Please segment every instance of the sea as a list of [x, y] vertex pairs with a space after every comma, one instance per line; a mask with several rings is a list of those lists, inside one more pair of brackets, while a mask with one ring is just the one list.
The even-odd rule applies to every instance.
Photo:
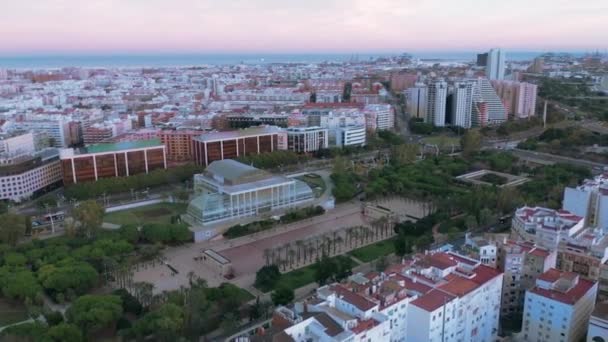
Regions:
[[[401, 53], [380, 53], [376, 54], [370, 53], [359, 54], [355, 53], [343, 54], [186, 54], [142, 55], [50, 55], [4, 56], [0, 54], [0, 68], [9, 69], [54, 69], [66, 67], [99, 68], [127, 68], [150, 67], [183, 67], [213, 65], [225, 65], [248, 64], [253, 65], [277, 63], [310, 63], [333, 62], [362, 61], [380, 57], [397, 56]], [[477, 52], [424, 52], [410, 54], [414, 57], [423, 60], [436, 60], [446, 62], [465, 62], [475, 60]], [[543, 52], [507, 52], [507, 60], [516, 61], [532, 60]]]

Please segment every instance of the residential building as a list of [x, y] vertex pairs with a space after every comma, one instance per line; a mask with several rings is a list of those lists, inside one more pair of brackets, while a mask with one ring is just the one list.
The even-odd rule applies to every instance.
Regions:
[[594, 310], [591, 315], [588, 328], [586, 342], [604, 342], [608, 341], [608, 302], [602, 302], [596, 304]]
[[69, 119], [61, 117], [54, 119], [43, 119], [39, 117], [33, 117], [23, 121], [15, 122], [14, 125], [15, 130], [32, 132], [35, 136], [46, 137], [50, 142], [50, 147], [56, 147], [58, 148], [67, 147], [69, 143]]
[[504, 52], [500, 49], [492, 49], [488, 52], [486, 70], [486, 75], [489, 80], [503, 80], [505, 73], [505, 61], [506, 57]]
[[542, 74], [544, 70], [544, 58], [542, 57], [538, 57], [534, 59], [532, 64], [528, 69], [529, 72], [538, 74]]
[[[205, 169], [204, 173], [195, 175], [194, 180], [196, 196], [189, 204], [187, 212], [187, 220], [194, 226], [206, 226], [221, 222], [270, 213], [280, 209], [288, 209], [313, 199], [313, 193], [310, 187], [305, 183], [296, 179], [273, 174], [236, 161], [227, 159], [214, 161]], [[197, 242], [213, 237], [217, 233], [209, 230], [202, 230], [195, 233]]]
[[303, 153], [315, 152], [319, 150], [328, 148], [329, 142], [328, 130], [317, 126], [318, 127], [291, 127], [287, 129], [287, 140], [288, 150]]
[[465, 128], [471, 128], [472, 124], [473, 104], [473, 94], [474, 82], [456, 82], [453, 88], [452, 113], [452, 117], [450, 121], [454, 126], [459, 126]]
[[568, 272], [562, 272], [556, 269], [550, 269], [537, 278], [535, 286], [526, 292], [524, 313], [521, 337], [524, 341], [547, 342], [577, 342], [584, 339], [590, 317], [594, 307], [597, 290], [597, 283], [583, 278], [577, 274]]
[[503, 103], [508, 115], [519, 119], [528, 118], [535, 115], [537, 92], [537, 85], [525, 82], [505, 81], [492, 81], [492, 84]]
[[433, 123], [436, 126], [441, 127], [445, 126], [446, 120], [446, 109], [447, 93], [448, 87], [446, 82], [442, 81], [434, 81], [428, 85], [427, 108], [427, 122]]
[[158, 140], [154, 140], [98, 144], [79, 149], [68, 148], [60, 150], [60, 156], [62, 167], [63, 181], [66, 186], [73, 184], [90, 181], [96, 181], [101, 178], [106, 178], [130, 176], [141, 174], [146, 174], [154, 170], [167, 168], [165, 146]]
[[364, 110], [365, 118], [367, 129], [371, 131], [382, 130], [389, 130], [394, 128], [395, 120], [395, 114], [394, 110], [392, 106], [388, 104], [370, 104], [365, 106]]
[[560, 242], [566, 242], [584, 229], [585, 225], [585, 218], [574, 214], [566, 210], [556, 210], [539, 207], [529, 207], [525, 206], [516, 210], [512, 220], [512, 229], [516, 233], [523, 239], [545, 248], [553, 249], [557, 249]]
[[574, 188], [569, 187], [565, 188], [563, 200], [563, 208], [579, 216], [585, 217], [586, 223], [589, 227], [595, 227], [608, 234], [608, 174], [601, 174], [592, 179], [585, 180], [582, 184]]
[[406, 110], [411, 118], [421, 119], [427, 122], [428, 118], [427, 109], [427, 103], [428, 89], [424, 83], [416, 83], [414, 87], [408, 88], [405, 92]]
[[500, 272], [477, 261], [454, 253], [435, 252], [422, 255], [417, 255], [401, 264], [391, 265], [383, 272], [358, 273], [338, 284], [327, 285], [318, 289], [312, 297], [288, 307], [281, 307], [276, 311], [269, 337], [276, 341], [382, 341], [429, 341], [433, 342], [448, 341], [493, 341], [497, 338], [501, 290], [503, 277]]
[[526, 291], [535, 286], [537, 278], [551, 268], [555, 268], [556, 264], [557, 252], [553, 250], [542, 248], [528, 242], [510, 240], [506, 240], [498, 244], [498, 261], [497, 265], [498, 269], [504, 273], [504, 277], [501, 304], [501, 317], [510, 320], [521, 320], [523, 314], [525, 295]]
[[197, 137], [201, 135], [201, 131], [193, 130], [161, 130], [158, 134], [158, 136], [166, 148], [167, 158], [170, 161], [178, 162], [191, 161], [193, 160], [193, 154], [192, 150], [193, 142], [193, 138]]
[[507, 120], [507, 114], [504, 106], [500, 98], [496, 93], [489, 80], [485, 78], [478, 78], [476, 86], [474, 90], [474, 98], [473, 100], [479, 112], [475, 121], [477, 126], [483, 126], [487, 124], [499, 124]]
[[336, 137], [336, 146], [342, 147], [349, 146], [364, 146], [366, 143], [366, 126], [349, 126], [336, 129], [335, 135]]
[[275, 126], [259, 126], [240, 130], [221, 132], [214, 132], [203, 134], [192, 139], [192, 144], [194, 159], [198, 165], [208, 166], [212, 161], [235, 158], [242, 156], [270, 152], [287, 149], [287, 134], [285, 130]]
[[34, 153], [36, 149], [35, 146], [34, 134], [31, 132], [16, 132], [13, 134], [4, 134], [0, 135], [0, 154], [11, 156]]

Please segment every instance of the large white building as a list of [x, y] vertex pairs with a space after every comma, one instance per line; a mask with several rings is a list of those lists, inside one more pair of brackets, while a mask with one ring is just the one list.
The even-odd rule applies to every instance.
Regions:
[[522, 330], [520, 336], [524, 341], [547, 342], [577, 342], [584, 338], [592, 311], [593, 311], [598, 287], [596, 282], [582, 278], [578, 274], [551, 269], [537, 278], [536, 286], [526, 292]]
[[369, 104], [364, 107], [364, 112], [366, 121], [366, 125], [368, 129], [372, 131], [379, 130], [388, 130], [394, 128], [395, 120], [395, 115], [394, 110], [392, 106], [388, 104]]
[[0, 168], [0, 199], [18, 202], [30, 198], [39, 191], [45, 190], [52, 186], [60, 183], [62, 179], [62, 168], [57, 149], [48, 149], [32, 154], [19, 156], [6, 161], [2, 160]]
[[[191, 201], [187, 210], [186, 218], [192, 224], [199, 227], [221, 222], [270, 213], [276, 210], [290, 208], [313, 199], [313, 193], [310, 187], [305, 183], [296, 179], [271, 174], [267, 172], [230, 159], [213, 161], [202, 174], [194, 175], [195, 191], [198, 195]], [[195, 234], [195, 239], [199, 241], [211, 238], [216, 232], [208, 230], [201, 230]]]
[[392, 342], [493, 341], [497, 339], [501, 291], [503, 279], [502, 273], [475, 260], [455, 254], [439, 252], [416, 256], [402, 264], [389, 266], [383, 273], [373, 272], [351, 276], [348, 281], [323, 287], [317, 290], [316, 295], [301, 303], [296, 303], [291, 309], [281, 308], [277, 326], [286, 325], [272, 337], [293, 341], [388, 341]]
[[364, 146], [366, 143], [366, 126], [349, 126], [336, 129], [335, 133], [336, 145], [340, 147], [351, 146]]
[[427, 122], [433, 123], [436, 126], [441, 127], [445, 126], [446, 117], [447, 92], [448, 88], [447, 83], [443, 81], [436, 81], [430, 83], [428, 87], [427, 106], [427, 112], [428, 118]]
[[427, 102], [428, 90], [427, 86], [423, 83], [416, 83], [414, 87], [405, 90], [406, 109], [411, 119], [412, 118], [421, 119], [427, 122], [428, 118], [427, 111]]
[[452, 113], [453, 116], [452, 121], [452, 125], [467, 128], [472, 127], [473, 93], [474, 82], [458, 82], [454, 84], [453, 90]]
[[542, 247], [552, 249], [556, 249], [560, 243], [565, 243], [585, 229], [585, 218], [575, 214], [566, 210], [555, 210], [547, 208], [537, 207], [524, 207], [517, 209], [512, 220], [512, 228], [523, 239], [534, 243]]
[[500, 49], [491, 49], [488, 53], [486, 69], [486, 74], [488, 79], [493, 80], [500, 80], [504, 79], [505, 71], [505, 59], [506, 57], [504, 52]]
[[9, 156], [13, 156], [23, 154], [30, 154], [35, 152], [35, 140], [32, 132], [23, 133], [25, 132], [21, 132], [13, 135], [0, 135], [0, 153]]
[[586, 180], [580, 185], [574, 188], [567, 187], [564, 192], [563, 203], [563, 208], [575, 214], [586, 218], [586, 224], [591, 227], [600, 228], [603, 232], [608, 233], [608, 175], [603, 174], [597, 176], [593, 179]]
[[68, 147], [69, 141], [69, 119], [63, 117], [59, 117], [51, 119], [44, 119], [37, 117], [28, 118], [27, 120], [14, 123], [14, 129], [32, 132], [38, 136], [44, 136], [49, 139], [51, 139], [51, 147], [63, 148]]

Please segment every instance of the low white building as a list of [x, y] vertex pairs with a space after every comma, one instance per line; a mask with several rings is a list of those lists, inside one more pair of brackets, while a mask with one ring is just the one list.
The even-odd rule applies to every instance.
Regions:
[[519, 336], [525, 341], [548, 342], [577, 342], [584, 338], [587, 330], [589, 320], [594, 307], [598, 287], [596, 282], [582, 278], [577, 274], [569, 272], [562, 272], [555, 269], [551, 269], [536, 279], [536, 286], [526, 292], [522, 330]]
[[512, 229], [521, 237], [525, 240], [532, 242], [542, 247], [556, 249], [560, 242], [565, 242], [583, 230], [585, 226], [585, 218], [577, 215], [566, 210], [555, 210], [547, 208], [527, 206], [517, 209], [512, 221]]
[[59, 152], [55, 149], [49, 149], [30, 155], [23, 155], [13, 158], [9, 162], [3, 163], [0, 167], [0, 199], [18, 202], [30, 198], [39, 191], [43, 190], [61, 182], [62, 178], [62, 169], [59, 157]]
[[342, 127], [335, 130], [336, 146], [342, 147], [349, 146], [364, 146], [366, 143], [366, 130], [365, 126], [351, 126], [347, 127]]

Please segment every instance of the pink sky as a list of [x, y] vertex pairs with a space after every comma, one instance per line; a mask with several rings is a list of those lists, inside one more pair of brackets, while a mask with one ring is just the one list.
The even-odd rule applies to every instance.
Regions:
[[0, 10], [0, 54], [129, 52], [133, 53], [240, 52], [349, 52], [481, 50], [497, 46], [508, 49], [529, 50], [604, 50], [608, 48], [608, 0], [602, 0], [414, 0], [4, 0]]

